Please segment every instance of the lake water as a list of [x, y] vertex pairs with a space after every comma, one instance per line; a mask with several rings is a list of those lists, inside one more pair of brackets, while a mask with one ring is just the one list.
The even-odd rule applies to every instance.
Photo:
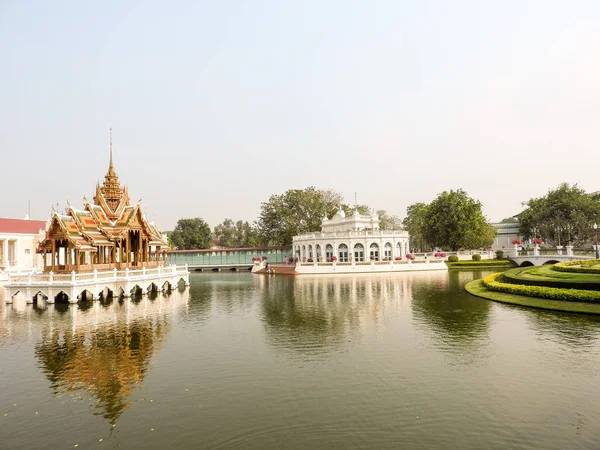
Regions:
[[79, 305], [1, 305], [0, 336], [0, 449], [118, 448], [123, 449], [224, 449], [385, 449], [600, 449], [600, 322], [599, 318], [533, 310], [494, 303], [468, 295], [461, 287], [486, 272], [434, 272], [312, 277], [259, 276], [246, 273], [192, 274], [189, 289], [155, 297]]

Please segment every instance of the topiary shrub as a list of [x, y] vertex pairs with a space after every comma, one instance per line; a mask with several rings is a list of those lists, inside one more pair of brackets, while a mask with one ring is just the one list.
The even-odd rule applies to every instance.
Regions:
[[496, 253], [496, 259], [504, 259], [504, 251], [502, 250], [497, 250]]
[[448, 257], [448, 262], [458, 262], [459, 260], [458, 256], [454, 255], [452, 255]]
[[481, 259], [481, 255], [479, 254], [473, 254], [472, 256], [472, 260], [475, 261], [480, 261]]
[[505, 283], [497, 280], [502, 279], [503, 272], [488, 275], [482, 279], [484, 286], [494, 291], [552, 300], [591, 302], [600, 302], [600, 292], [596, 291], [573, 289], [566, 289], [537, 286], [522, 285]]

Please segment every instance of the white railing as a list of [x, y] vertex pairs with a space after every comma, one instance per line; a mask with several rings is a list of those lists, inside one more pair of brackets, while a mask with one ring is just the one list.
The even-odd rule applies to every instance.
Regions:
[[412, 264], [435, 263], [444, 263], [446, 259], [439, 257], [441, 258], [415, 259], [410, 261], [406, 260], [370, 261], [340, 262], [297, 262], [296, 265], [301, 266], [320, 266], [318, 267], [327, 266], [350, 266], [354, 265], [357, 266], [380, 265], [401, 265]]
[[55, 274], [51, 272], [42, 274], [32, 274], [13, 276], [9, 273], [8, 280], [8, 284], [22, 284], [26, 285], [33, 284], [83, 284], [96, 282], [100, 280], [122, 281], [140, 279], [154, 278], [158, 276], [171, 276], [184, 275], [188, 274], [188, 266], [161, 266], [147, 269], [145, 268], [133, 270], [126, 269], [120, 270], [115, 269], [107, 271], [102, 271], [94, 270], [93, 272], [79, 273], [73, 272], [69, 274]]
[[293, 242], [298, 242], [315, 239], [335, 239], [340, 238], [363, 237], [375, 237], [394, 238], [392, 237], [404, 238], [408, 238], [408, 232], [404, 231], [380, 230], [374, 230], [370, 231], [343, 231], [321, 232], [310, 233], [297, 236], [293, 238]]

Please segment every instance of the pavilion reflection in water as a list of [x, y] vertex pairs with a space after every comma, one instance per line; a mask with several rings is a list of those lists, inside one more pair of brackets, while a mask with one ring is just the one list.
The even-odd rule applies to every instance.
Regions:
[[[131, 397], [134, 390], [140, 387], [148, 370], [153, 357], [157, 353], [173, 322], [177, 316], [188, 314], [189, 289], [181, 291], [175, 290], [168, 296], [160, 294], [154, 298], [142, 297], [137, 301], [112, 302], [106, 306], [96, 301], [90, 308], [70, 307], [63, 308], [57, 305], [50, 305], [43, 311], [26, 306], [20, 310], [10, 307], [5, 309], [4, 327], [9, 327], [8, 334], [14, 337], [33, 332], [41, 337], [34, 347], [39, 366], [51, 383], [51, 387], [56, 395], [71, 395], [76, 398], [82, 397], [85, 391], [95, 399], [96, 413], [114, 423], [131, 404]], [[43, 322], [36, 314], [45, 315]]]
[[269, 337], [279, 347], [283, 346], [298, 351], [318, 352], [345, 345], [352, 335], [359, 334], [366, 328], [385, 329], [385, 316], [389, 314], [410, 314], [412, 291], [415, 280], [438, 280], [447, 277], [447, 272], [420, 272], [407, 274], [347, 274], [319, 276], [307, 275], [300, 277], [269, 276], [255, 277], [261, 288], [263, 314]]

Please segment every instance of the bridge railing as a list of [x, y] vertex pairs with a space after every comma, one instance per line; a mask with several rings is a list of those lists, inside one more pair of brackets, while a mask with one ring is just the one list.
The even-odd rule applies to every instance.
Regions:
[[178, 266], [172, 265], [170, 266], [131, 270], [118, 270], [98, 271], [82, 273], [58, 274], [49, 273], [37, 274], [30, 274], [26, 276], [9, 276], [7, 284], [12, 285], [51, 284], [71, 284], [75, 285], [79, 284], [94, 283], [100, 280], [105, 280], [123, 281], [135, 279], [153, 278], [163, 276], [167, 277], [171, 276], [184, 275], [188, 273], [187, 266]]

